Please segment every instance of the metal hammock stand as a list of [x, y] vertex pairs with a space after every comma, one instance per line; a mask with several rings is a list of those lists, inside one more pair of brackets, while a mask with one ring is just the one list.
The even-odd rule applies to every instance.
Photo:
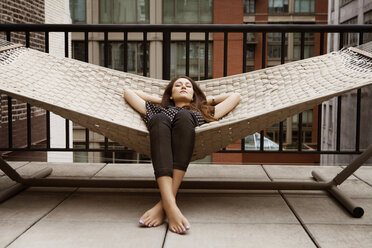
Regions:
[[[138, 114], [123, 99], [124, 88], [128, 87], [159, 96], [161, 95], [168, 81], [144, 77], [114, 70], [67, 58], [57, 57], [2, 40], [0, 40], [0, 92], [55, 113], [140, 153], [150, 156], [149, 135], [145, 125]], [[196, 140], [192, 160], [196, 160], [221, 149], [233, 142], [281, 121], [295, 114], [302, 112], [343, 93], [372, 84], [372, 41], [357, 48], [349, 48], [323, 55], [243, 74], [197, 82], [207, 96], [221, 93], [238, 91], [241, 95], [241, 103], [220, 121], [205, 124], [196, 128]], [[327, 190], [339, 200], [354, 217], [361, 217], [364, 212], [362, 208], [354, 205], [337, 187], [372, 156], [372, 145], [333, 179], [327, 183], [320, 174], [313, 172], [313, 177], [319, 182], [286, 182], [236, 181], [232, 182], [212, 181], [183, 181], [180, 188], [194, 189], [198, 188], [221, 189], [261, 189], [294, 190]], [[44, 169], [30, 178], [23, 178], [0, 157], [0, 169], [13, 180], [19, 183], [0, 194], [0, 202], [21, 189], [28, 186], [94, 187], [157, 188], [156, 182], [148, 180], [44, 179], [52, 169]]]

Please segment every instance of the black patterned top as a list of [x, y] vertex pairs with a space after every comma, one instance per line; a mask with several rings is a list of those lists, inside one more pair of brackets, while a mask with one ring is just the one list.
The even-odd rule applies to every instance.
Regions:
[[[160, 113], [164, 113], [171, 121], [172, 122], [175, 116], [182, 108], [174, 106], [169, 106], [165, 108], [157, 104], [152, 103], [152, 102], [147, 101], [145, 102], [146, 110], [146, 115], [141, 115], [142, 119], [145, 121], [146, 125], [147, 125], [150, 119], [156, 114]], [[199, 126], [205, 123], [207, 123], [206, 122], [202, 115], [199, 111], [191, 110], [189, 110], [196, 118]]]

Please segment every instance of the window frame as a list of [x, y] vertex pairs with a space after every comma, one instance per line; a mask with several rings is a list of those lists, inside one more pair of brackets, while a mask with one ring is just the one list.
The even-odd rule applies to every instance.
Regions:
[[[136, 21], [132, 22], [115, 22], [114, 17], [115, 19], [114, 6], [114, 1], [116, 0], [99, 0], [98, 3], [98, 16], [99, 14], [98, 20], [99, 24], [149, 24], [150, 22], [150, 0], [143, 0], [148, 2], [147, 6], [149, 7], [148, 10], [148, 20], [144, 22], [139, 22], [138, 19], [138, 0], [134, 0], [136, 1]], [[104, 1], [110, 1], [110, 21], [106, 22], [104, 22], [102, 21], [101, 2]]]
[[187, 22], [181, 22], [177, 20], [176, 19], [175, 17], [177, 13], [177, 6], [178, 0], [174, 0], [174, 7], [173, 12], [172, 21], [165, 21], [165, 12], [166, 12], [164, 7], [165, 5], [165, 3], [163, 3], [167, 0], [162, 0], [162, 23], [165, 24], [212, 24], [213, 22], [213, 0], [212, 2], [211, 11], [211, 15], [210, 22], [201, 22], [201, 1], [207, 1], [205, 0], [198, 0], [198, 21], [196, 22], [191, 23]]
[[[139, 75], [143, 75], [143, 68], [139, 67], [139, 63], [142, 63], [142, 58], [139, 59], [138, 56], [140, 56], [137, 52], [141, 49], [137, 46], [142, 45], [143, 41], [139, 40], [136, 40], [132, 41], [128, 41], [128, 44], [133, 44], [136, 46], [135, 57], [134, 55], [135, 63], [134, 61], [135, 71], [129, 70], [129, 61], [127, 61], [127, 72]], [[109, 51], [108, 68], [121, 71], [124, 71], [124, 66], [123, 69], [119, 68], [115, 68], [113, 64], [114, 58], [112, 55], [114, 50], [119, 49], [120, 52], [120, 48], [123, 44], [123, 40], [110, 40], [108, 43], [109, 47], [108, 49]], [[99, 41], [99, 65], [103, 66], [104, 64], [104, 41]], [[147, 69], [146, 74], [149, 75], [150, 69], [150, 53], [149, 49], [150, 45], [150, 41], [147, 41], [146, 49], [147, 63], [146, 61]], [[128, 45], [128, 47], [128, 54], [127, 56], [129, 57], [131, 51], [130, 50]], [[120, 66], [122, 62], [123, 67], [124, 65], [124, 61], [120, 61]], [[125, 59], [125, 53], [122, 58]], [[113, 50], [113, 46], [114, 44], [115, 48]], [[120, 53], [119, 57], [119, 59], [121, 55]], [[111, 49], [111, 54], [110, 51], [110, 47]]]
[[[208, 77], [204, 79], [204, 63], [201, 63], [201, 61], [204, 61], [204, 54], [201, 55], [201, 49], [204, 49], [204, 40], [192, 40], [194, 41], [190, 41], [190, 49], [192, 44], [194, 44], [198, 43], [198, 69], [197, 76], [195, 76], [191, 74], [191, 70], [189, 70], [189, 77], [197, 81], [201, 80], [205, 80], [213, 78], [213, 41], [209, 41], [208, 46]], [[176, 61], [175, 62], [170, 64], [174, 64], [175, 68], [170, 70], [171, 78], [175, 77], [182, 74], [185, 75], [186, 73], [186, 57], [185, 60], [185, 64], [183, 72], [179, 74], [177, 74], [177, 69], [179, 65], [177, 64], [178, 56], [177, 54], [173, 56]], [[185, 53], [181, 56], [186, 56], [186, 42], [184, 41], [172, 41], [171, 44], [171, 61], [173, 60], [172, 47], [172, 45], [177, 44], [175, 45], [184, 43], [184, 49]], [[174, 50], [174, 51], [178, 52], [178, 47], [176, 46]], [[191, 57], [190, 55], [190, 68], [192, 64]], [[199, 69], [201, 69], [202, 67], [203, 71]], [[191, 51], [190, 54], [191, 56]]]

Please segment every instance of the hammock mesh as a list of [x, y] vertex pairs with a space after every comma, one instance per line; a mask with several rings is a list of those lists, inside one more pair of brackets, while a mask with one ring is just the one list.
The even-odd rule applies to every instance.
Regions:
[[[68, 58], [62, 58], [0, 40], [0, 91], [15, 98], [50, 111], [89, 129], [138, 152], [150, 156], [149, 133], [139, 114], [128, 105], [123, 98], [124, 87], [127, 87], [160, 97], [169, 81], [145, 77], [110, 69]], [[196, 128], [196, 140], [192, 160], [200, 159], [246, 136], [275, 124], [293, 115], [312, 108], [322, 102], [351, 90], [372, 84], [372, 41], [357, 48], [350, 48], [328, 54], [242, 74], [196, 82], [208, 96], [231, 92], [239, 92], [241, 96], [240, 104], [220, 121], [206, 124]]]

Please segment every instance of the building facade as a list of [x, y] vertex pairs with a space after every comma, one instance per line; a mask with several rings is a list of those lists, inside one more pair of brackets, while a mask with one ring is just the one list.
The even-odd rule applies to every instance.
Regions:
[[[15, 1], [5, 0], [0, 2], [0, 23], [5, 24], [20, 24], [31, 23], [35, 24], [54, 23], [71, 23], [68, 1], [48, 0], [24, 1]], [[20, 148], [27, 146], [27, 104], [16, 99], [12, 99], [12, 134], [13, 147]], [[5, 152], [1, 154], [8, 160], [39, 161], [57, 161], [72, 162], [72, 153], [38, 152], [32, 152], [18, 151], [16, 152]], [[31, 147], [46, 147], [46, 111], [37, 107], [31, 106]], [[50, 119], [51, 135], [50, 137], [51, 147], [65, 147], [64, 128], [59, 128], [65, 124], [65, 120], [58, 116], [50, 112]], [[8, 124], [9, 120], [8, 115], [8, 97], [2, 93], [0, 96], [0, 147], [8, 147]], [[49, 33], [49, 53], [56, 56], [64, 56], [64, 38], [63, 34], [55, 33]], [[45, 52], [45, 36], [44, 32], [30, 32], [30, 48]], [[25, 44], [25, 32], [11, 32], [11, 42]], [[0, 39], [6, 39], [6, 34], [2, 32], [0, 35]], [[72, 146], [72, 135], [70, 140]], [[70, 133], [72, 134], [72, 127]]]
[[[372, 0], [329, 0], [328, 21], [329, 24], [372, 24]], [[342, 95], [341, 106], [341, 116], [348, 118], [341, 118], [340, 150], [355, 150], [356, 136], [355, 132], [356, 128], [357, 91]], [[335, 123], [337, 119], [337, 97], [323, 104], [322, 131], [322, 149], [327, 150], [336, 150], [337, 127]], [[360, 135], [360, 149], [364, 149], [372, 143], [372, 130], [370, 127], [372, 112], [372, 85], [361, 89], [361, 95], [362, 99], [361, 104]], [[346, 164], [351, 162], [356, 155], [322, 155], [321, 160], [322, 164]], [[328, 36], [328, 52], [340, 50], [340, 35], [337, 33], [330, 33]], [[359, 45], [359, 33], [350, 33], [344, 35], [342, 43], [344, 47]], [[372, 41], [372, 33], [364, 33], [362, 43]], [[372, 158], [370, 161], [372, 163]]]
[[[327, 2], [319, 0], [269, 0], [265, 1], [237, 0], [224, 1], [220, 0], [111, 0], [104, 1], [83, 0], [70, 0], [73, 23], [100, 24], [194, 24], [247, 24], [251, 23], [260, 24], [327, 24]], [[158, 33], [147, 33], [147, 53], [143, 54], [142, 33], [128, 33], [128, 72], [142, 75], [145, 70], [147, 76], [155, 78], [162, 78], [162, 35]], [[243, 35], [230, 33], [228, 43], [227, 75], [232, 75], [261, 68], [262, 60], [261, 56], [262, 42], [261, 34], [249, 33], [247, 37], [247, 53], [246, 62], [247, 66], [243, 69], [243, 59], [235, 59], [243, 57]], [[241, 154], [226, 154], [216, 153], [205, 158], [204, 161], [218, 163], [258, 163], [284, 162], [319, 163], [320, 155], [315, 155]], [[304, 149], [313, 149], [317, 141], [317, 107], [303, 113], [303, 122], [302, 133], [298, 134], [297, 124], [299, 119], [295, 116], [284, 121], [284, 149], [291, 149], [296, 146], [297, 136], [302, 135], [304, 142]], [[222, 33], [209, 33], [208, 61], [208, 78], [215, 78], [224, 76], [223, 67], [224, 45], [224, 38]], [[204, 80], [204, 33], [190, 33], [190, 67], [189, 76], [196, 80]], [[171, 77], [186, 73], [185, 56], [185, 33], [172, 33], [171, 52]], [[131, 162], [140, 162], [144, 157], [129, 150], [125, 150], [124, 154], [76, 153], [75, 161], [94, 162]], [[123, 33], [109, 33], [108, 67], [119, 70], [124, 70], [124, 56]], [[89, 55], [88, 62], [104, 66], [104, 33], [89, 33]], [[267, 51], [266, 66], [274, 66], [280, 64], [281, 47], [280, 42], [280, 33], [267, 33]], [[294, 61], [300, 59], [300, 33], [288, 33], [286, 37], [285, 52], [285, 62]], [[318, 34], [306, 33], [305, 38], [305, 58], [319, 55], [319, 39]], [[73, 58], [85, 60], [84, 47], [84, 33], [72, 33], [73, 49]], [[74, 125], [74, 147], [85, 147], [85, 129]], [[96, 148], [104, 146], [104, 137], [90, 132], [90, 147]], [[265, 130], [265, 136], [273, 142], [278, 142], [279, 127], [275, 125]], [[259, 149], [257, 135], [246, 139], [247, 149]], [[227, 148], [241, 147], [240, 140]], [[115, 147], [120, 145], [109, 141], [109, 146]], [[145, 69], [142, 62], [145, 55], [147, 61]]]

